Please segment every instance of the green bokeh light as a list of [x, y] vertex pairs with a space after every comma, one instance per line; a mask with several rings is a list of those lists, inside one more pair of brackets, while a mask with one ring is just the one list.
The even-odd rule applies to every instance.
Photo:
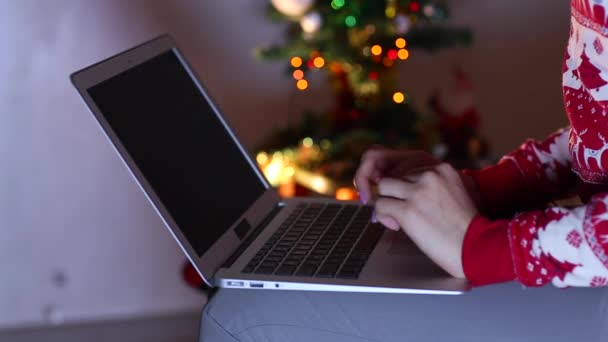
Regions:
[[340, 9], [341, 8], [345, 5], [345, 0], [333, 0], [331, 3], [331, 7], [336, 10]]
[[357, 21], [355, 17], [351, 15], [350, 15], [345, 18], [345, 24], [349, 27], [354, 27], [356, 25]]

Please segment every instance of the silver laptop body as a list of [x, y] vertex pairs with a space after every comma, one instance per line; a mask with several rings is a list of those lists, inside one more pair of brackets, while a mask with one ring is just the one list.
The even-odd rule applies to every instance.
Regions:
[[[425, 256], [401, 233], [383, 229], [367, 220], [362, 225], [366, 230], [377, 232], [377, 242], [356, 275], [338, 272], [322, 275], [319, 267], [313, 274], [301, 275], [302, 263], [290, 274], [273, 271], [259, 272], [271, 251], [261, 253], [287, 224], [307, 213], [312, 217], [330, 209], [342, 211], [346, 205], [350, 216], [372, 211], [356, 202], [345, 202], [321, 198], [297, 198], [282, 200], [269, 184], [238, 140], [169, 36], [162, 36], [72, 74], [71, 80], [132, 175], [186, 255], [209, 286], [234, 288], [434, 294], [461, 294], [471, 288], [467, 281], [450, 277]], [[349, 241], [349, 256], [354, 256], [356, 247], [365, 244], [363, 236]], [[318, 246], [326, 235], [321, 234], [313, 244]], [[251, 262], [258, 256], [257, 264]], [[340, 265], [341, 272], [347, 268]]]

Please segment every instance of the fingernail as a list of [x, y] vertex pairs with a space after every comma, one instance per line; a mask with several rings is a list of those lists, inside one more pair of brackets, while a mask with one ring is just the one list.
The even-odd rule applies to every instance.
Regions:
[[362, 192], [358, 192], [358, 196], [361, 202], [361, 203], [366, 204], [367, 204], [367, 199], [363, 193]]
[[372, 213], [371, 220], [372, 223], [377, 223], [377, 219], [376, 212], [375, 209]]

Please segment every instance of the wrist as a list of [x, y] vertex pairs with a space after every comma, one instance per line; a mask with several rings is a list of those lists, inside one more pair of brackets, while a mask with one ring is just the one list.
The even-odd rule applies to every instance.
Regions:
[[465, 235], [462, 248], [462, 261], [464, 273], [466, 277], [474, 286], [478, 286], [502, 282], [511, 281], [516, 278], [513, 262], [508, 229], [509, 222], [506, 220], [491, 221], [479, 215], [474, 217], [469, 226]]
[[460, 176], [464, 186], [469, 196], [473, 202], [478, 212], [483, 212], [483, 203], [480, 192], [478, 186], [473, 177], [467, 170], [460, 171]]

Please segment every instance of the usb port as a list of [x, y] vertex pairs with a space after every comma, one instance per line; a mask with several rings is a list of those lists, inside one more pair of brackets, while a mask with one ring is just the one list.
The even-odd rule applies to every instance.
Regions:
[[255, 288], [262, 288], [264, 287], [263, 284], [264, 283], [250, 283], [250, 287]]
[[229, 286], [238, 287], [242, 287], [244, 286], [244, 282], [242, 281], [228, 281], [227, 284]]

